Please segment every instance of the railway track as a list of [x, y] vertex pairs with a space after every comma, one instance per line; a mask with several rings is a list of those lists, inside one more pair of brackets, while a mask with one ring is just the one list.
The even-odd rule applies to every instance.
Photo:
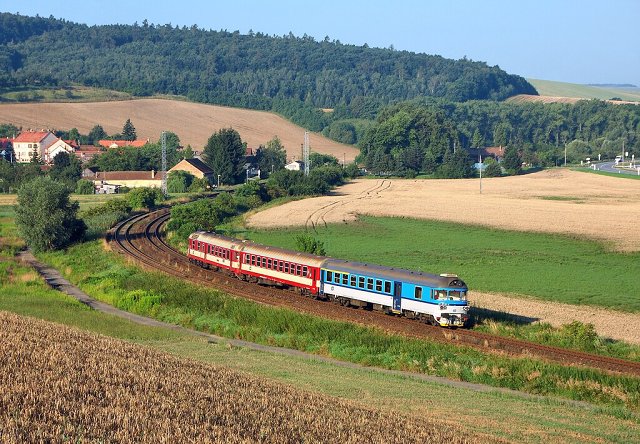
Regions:
[[379, 312], [345, 307], [299, 295], [295, 292], [243, 282], [230, 275], [203, 269], [190, 263], [185, 255], [175, 250], [165, 242], [162, 228], [170, 216], [167, 209], [149, 213], [136, 215], [120, 223], [113, 228], [108, 239], [114, 250], [121, 252], [149, 269], [159, 271], [202, 285], [212, 285], [227, 293], [267, 305], [285, 307], [300, 312], [337, 320], [351, 322], [370, 327], [375, 326], [391, 333], [414, 338], [428, 338], [439, 341], [470, 346], [476, 348], [522, 356], [534, 356], [566, 365], [577, 365], [636, 376], [640, 376], [640, 362], [630, 361], [544, 345], [467, 330], [453, 330], [427, 325], [416, 321]]

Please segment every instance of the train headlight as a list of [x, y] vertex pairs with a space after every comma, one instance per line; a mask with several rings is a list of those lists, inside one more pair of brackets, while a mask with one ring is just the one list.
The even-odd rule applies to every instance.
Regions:
[[439, 306], [440, 310], [445, 310], [447, 308], [446, 304], [442, 303], [440, 303]]
[[464, 306], [463, 308], [465, 311], [469, 311], [470, 309], [470, 307], [468, 306]]

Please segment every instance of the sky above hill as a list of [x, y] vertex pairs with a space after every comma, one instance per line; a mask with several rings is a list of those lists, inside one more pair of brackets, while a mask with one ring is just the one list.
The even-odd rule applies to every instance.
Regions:
[[180, 1], [152, 0], [148, 2], [115, 0], [0, 0], [0, 11], [32, 16], [53, 17], [90, 25], [142, 23], [145, 18], [149, 23], [185, 26], [197, 25], [201, 29], [240, 31], [243, 35], [251, 31], [281, 36], [291, 32], [296, 36], [309, 35], [320, 41], [327, 37], [347, 44], [381, 47], [438, 55], [454, 59], [467, 58], [498, 66], [510, 73], [530, 78], [579, 83], [632, 83], [640, 87], [640, 0], [396, 0], [324, 0], [316, 1], [294, 0], [184, 0]]

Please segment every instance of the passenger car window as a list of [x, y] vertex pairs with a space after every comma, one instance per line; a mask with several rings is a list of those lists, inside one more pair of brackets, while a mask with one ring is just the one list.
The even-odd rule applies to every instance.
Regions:
[[415, 289], [414, 295], [416, 299], [421, 299], [422, 297], [422, 287], [420, 287], [416, 286]]
[[381, 292], [382, 290], [382, 281], [380, 280], [376, 280], [376, 291]]

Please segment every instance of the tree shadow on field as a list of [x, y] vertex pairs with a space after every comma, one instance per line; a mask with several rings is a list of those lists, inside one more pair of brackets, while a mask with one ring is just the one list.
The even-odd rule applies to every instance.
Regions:
[[519, 315], [488, 309], [487, 308], [471, 307], [470, 312], [470, 316], [474, 324], [481, 324], [486, 321], [491, 321], [506, 322], [521, 325], [528, 325], [540, 320], [540, 318]]

